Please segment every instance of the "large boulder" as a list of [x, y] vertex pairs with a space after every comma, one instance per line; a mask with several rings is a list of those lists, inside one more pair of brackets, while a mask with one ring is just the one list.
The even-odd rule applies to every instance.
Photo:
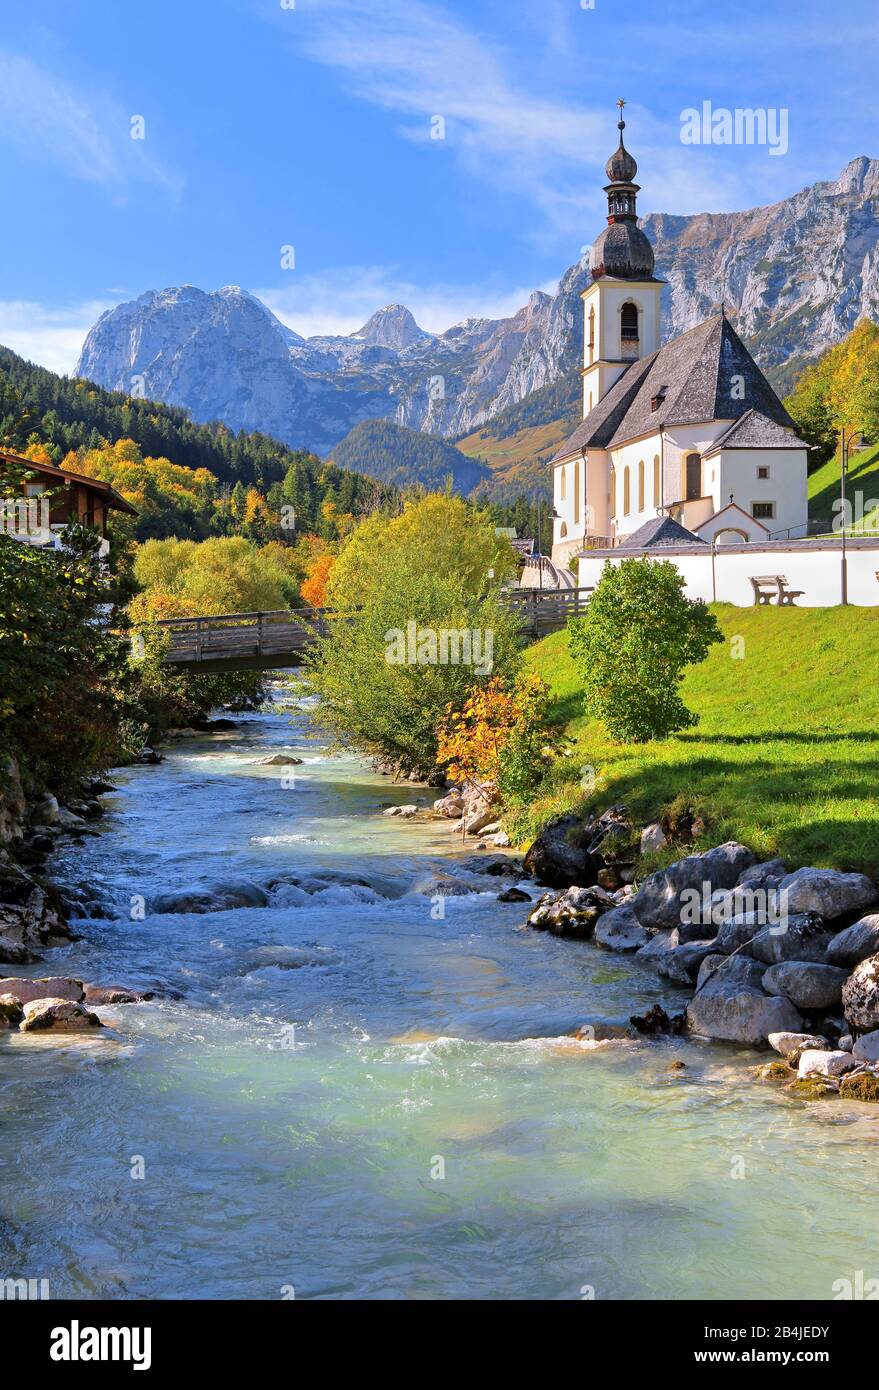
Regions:
[[771, 994], [784, 996], [800, 1009], [805, 1011], [829, 1009], [840, 1002], [843, 986], [849, 976], [847, 970], [829, 965], [794, 960], [781, 962], [770, 967], [763, 976], [763, 988]]
[[193, 915], [250, 907], [263, 907], [268, 905], [270, 899], [264, 889], [246, 879], [231, 883], [215, 885], [209, 888], [185, 890], [181, 892], [157, 895], [149, 904], [150, 913], [158, 915], [174, 914]]
[[879, 953], [858, 963], [841, 990], [844, 1015], [848, 1024], [862, 1033], [879, 1029]]
[[780, 884], [780, 892], [785, 895], [787, 912], [791, 914], [812, 912], [827, 920], [864, 910], [877, 902], [879, 894], [871, 879], [860, 873], [846, 873], [834, 870], [804, 867], [784, 877]]
[[851, 969], [870, 956], [879, 952], [879, 914], [871, 914], [838, 933], [832, 940], [828, 946], [826, 958], [829, 963]]
[[692, 998], [687, 1010], [688, 1027], [692, 1033], [714, 1039], [756, 1045], [764, 1044], [771, 1033], [786, 1031], [802, 1031], [802, 1019], [794, 1005], [784, 997], [767, 995], [761, 986], [763, 966], [743, 955], [727, 956]]
[[21, 977], [0, 978], [0, 995], [11, 995], [23, 1005], [32, 1001], [50, 998], [80, 1002], [84, 997], [84, 988], [81, 981], [68, 977], [46, 977], [39, 979], [32, 979]]
[[528, 850], [524, 864], [525, 871], [539, 882], [553, 888], [565, 888], [595, 881], [596, 875], [602, 866], [600, 855], [588, 853], [584, 843], [584, 822], [576, 815], [564, 815], [553, 820], [541, 831]]
[[747, 945], [757, 933], [764, 929], [765, 925], [762, 914], [753, 912], [732, 917], [718, 928], [716, 936], [717, 948], [722, 954], [729, 954]]
[[594, 931], [594, 938], [597, 943], [611, 950], [626, 953], [636, 951], [650, 942], [654, 934], [641, 926], [631, 907], [626, 905], [611, 909], [600, 917]]
[[34, 1000], [23, 1005], [24, 1017], [18, 1028], [23, 1032], [48, 1030], [65, 1031], [78, 1031], [103, 1026], [99, 1017], [79, 1003], [69, 999], [49, 997]]
[[829, 945], [834, 935], [814, 913], [802, 913], [789, 916], [782, 922], [763, 927], [750, 939], [749, 952], [756, 959], [770, 965], [790, 960], [824, 963]]
[[528, 918], [528, 924], [539, 930], [547, 930], [556, 935], [583, 939], [591, 937], [599, 918], [617, 906], [613, 898], [603, 890], [596, 886], [590, 888], [572, 887], [560, 894], [543, 896]]
[[688, 856], [647, 878], [632, 900], [632, 905], [642, 925], [654, 928], [673, 927], [698, 918], [699, 903], [710, 898], [717, 889], [733, 889], [743, 870], [753, 862], [754, 856], [745, 846], [731, 841], [702, 854]]

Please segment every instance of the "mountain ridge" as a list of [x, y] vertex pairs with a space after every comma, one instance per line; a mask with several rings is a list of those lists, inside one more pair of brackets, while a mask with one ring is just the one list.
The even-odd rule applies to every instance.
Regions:
[[[251, 293], [233, 285], [206, 292], [190, 285], [149, 292], [104, 313], [88, 334], [75, 372], [109, 389], [139, 393], [188, 409], [195, 420], [222, 420], [232, 429], [258, 430], [326, 455], [361, 422], [379, 418], [441, 439], [468, 439], [506, 411], [577, 370], [582, 329], [580, 294], [590, 278], [585, 256], [564, 272], [553, 296], [537, 289], [517, 312], [502, 319], [467, 318], [437, 334], [422, 329], [406, 305], [379, 308], [355, 334], [300, 336]], [[800, 367], [842, 338], [862, 315], [879, 319], [879, 162], [862, 155], [848, 162], [836, 180], [820, 181], [774, 203], [740, 212], [684, 214], [650, 213], [640, 222], [654, 247], [657, 274], [668, 282], [663, 294], [663, 338], [668, 339], [704, 320], [723, 303], [742, 337], [778, 389], [785, 390]]]

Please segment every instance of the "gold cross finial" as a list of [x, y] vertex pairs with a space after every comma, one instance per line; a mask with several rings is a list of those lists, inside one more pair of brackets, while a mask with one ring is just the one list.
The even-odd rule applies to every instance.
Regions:
[[622, 99], [617, 99], [616, 103], [621, 113], [626, 104], [626, 100], [621, 98]]

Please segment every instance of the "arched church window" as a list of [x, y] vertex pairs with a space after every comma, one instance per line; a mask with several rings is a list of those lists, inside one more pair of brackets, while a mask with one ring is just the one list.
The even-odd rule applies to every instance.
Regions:
[[659, 508], [661, 501], [661, 472], [660, 455], [655, 455], [653, 462], [653, 504], [654, 508]]
[[611, 464], [609, 475], [609, 499], [611, 517], [615, 518], [617, 514], [616, 473], [615, 467]]
[[560, 501], [566, 501], [566, 469], [563, 465], [560, 470]]
[[638, 308], [633, 302], [626, 302], [622, 307], [620, 320], [621, 356], [625, 357], [638, 356], [639, 341]]
[[561, 539], [567, 538], [567, 525], [563, 520], [560, 525], [560, 530], [559, 534]]
[[702, 467], [701, 456], [697, 453], [691, 453], [686, 456], [685, 500], [692, 500], [702, 496]]
[[638, 512], [643, 511], [645, 506], [645, 465], [642, 459], [638, 465]]
[[627, 464], [624, 469], [623, 482], [623, 512], [624, 516], [630, 515], [631, 504], [630, 469]]
[[594, 360], [595, 336], [595, 313], [594, 306], [591, 305], [588, 318], [588, 359], [590, 365]]
[[581, 464], [578, 459], [574, 464], [573, 475], [573, 490], [574, 494], [573, 498], [574, 522], [575, 526], [579, 525], [580, 517], [580, 488]]

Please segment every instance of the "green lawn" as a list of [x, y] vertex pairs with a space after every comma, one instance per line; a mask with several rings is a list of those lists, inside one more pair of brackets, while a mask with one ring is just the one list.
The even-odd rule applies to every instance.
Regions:
[[[625, 802], [639, 822], [646, 823], [677, 800], [698, 807], [710, 826], [703, 846], [733, 836], [764, 856], [780, 854], [793, 866], [812, 864], [879, 873], [879, 686], [876, 669], [879, 608], [816, 609], [740, 608], [718, 604], [714, 609], [725, 637], [701, 666], [688, 672], [681, 691], [686, 704], [701, 718], [697, 728], [667, 740], [638, 745], [613, 743], [596, 722], [587, 719], [565, 632], [554, 634], [529, 648], [528, 664], [553, 687], [555, 716], [563, 721], [576, 744], [572, 757], [559, 759], [548, 778], [545, 793], [533, 806], [528, 823], [515, 828], [523, 837], [561, 810]], [[591, 795], [581, 789], [581, 768], [594, 767], [597, 780]]]
[[[870, 520], [870, 502], [879, 502], [879, 446], [872, 446], [851, 456], [847, 473], [847, 495], [854, 506], [856, 492], [863, 492], [863, 518], [859, 519], [855, 513], [853, 530], [876, 528], [876, 519]], [[810, 475], [808, 482], [809, 504], [809, 515], [826, 523], [829, 530], [836, 514], [833, 509], [834, 503], [840, 496], [840, 459], [838, 454]]]

